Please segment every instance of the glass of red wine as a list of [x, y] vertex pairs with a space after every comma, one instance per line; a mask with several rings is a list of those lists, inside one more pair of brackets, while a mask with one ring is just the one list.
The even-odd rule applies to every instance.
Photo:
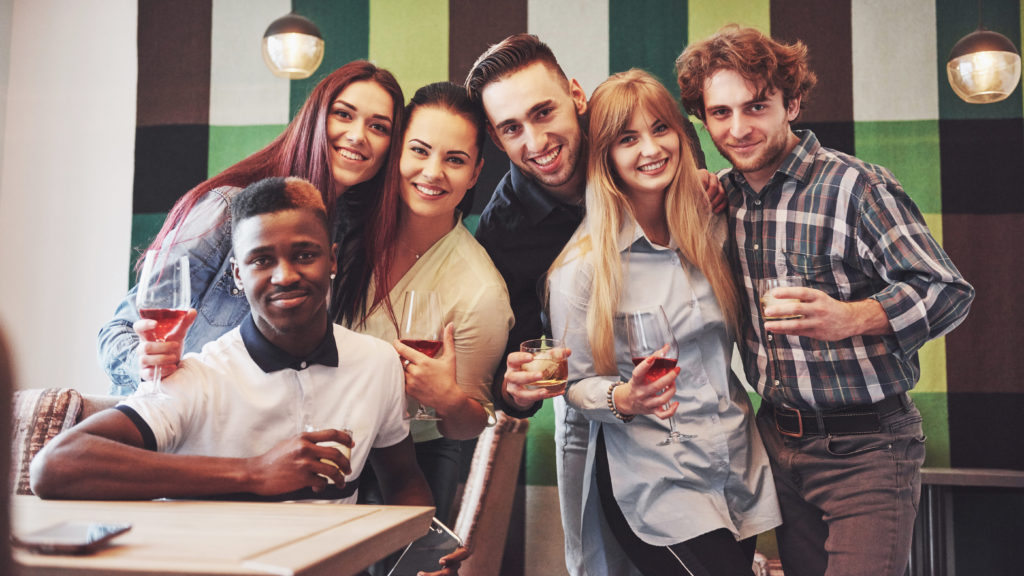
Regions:
[[[405, 293], [403, 309], [399, 331], [399, 338], [402, 343], [428, 356], [435, 357], [442, 347], [443, 320], [438, 296], [436, 292], [428, 291], [410, 290]], [[412, 420], [441, 420], [431, 408], [419, 403], [417, 411]]]
[[[180, 326], [190, 307], [190, 281], [188, 256], [171, 257], [168, 251], [151, 250], [146, 252], [136, 294], [136, 305], [141, 318], [155, 320], [157, 324], [153, 331], [155, 340], [159, 342], [164, 342], [168, 334]], [[161, 369], [156, 367], [154, 381], [158, 385], [161, 380]]]
[[[654, 356], [653, 362], [646, 375], [646, 381], [651, 382], [660, 378], [676, 367], [678, 356], [678, 347], [664, 310], [660, 305], [628, 313], [626, 317], [626, 332], [633, 364], [638, 365], [649, 357]], [[657, 445], [664, 446], [677, 442], [681, 443], [697, 436], [677, 432], [673, 417], [668, 419], [670, 430], [668, 436]]]

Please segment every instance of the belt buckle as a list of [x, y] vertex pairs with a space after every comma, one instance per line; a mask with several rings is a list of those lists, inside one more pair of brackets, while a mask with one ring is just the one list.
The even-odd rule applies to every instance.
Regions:
[[[781, 407], [777, 406], [773, 406], [776, 414], [775, 424], [778, 432], [782, 435], [794, 438], [802, 438], [804, 434], [804, 430], [802, 416], [801, 412], [797, 409], [784, 406]], [[779, 425], [778, 416], [780, 409], [790, 411], [794, 413], [796, 417], [798, 425], [798, 428], [797, 432], [790, 432], [785, 430]]]

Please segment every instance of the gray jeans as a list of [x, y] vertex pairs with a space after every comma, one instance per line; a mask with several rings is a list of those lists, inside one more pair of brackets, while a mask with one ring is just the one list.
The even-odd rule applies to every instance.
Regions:
[[784, 522], [776, 531], [783, 568], [787, 576], [903, 576], [909, 557], [914, 523], [920, 498], [920, 470], [925, 457], [925, 443], [919, 411], [908, 398], [906, 408], [881, 418], [882, 432], [869, 434], [794, 438], [781, 435], [776, 428], [769, 408], [763, 406], [757, 417], [757, 424], [770, 459]]

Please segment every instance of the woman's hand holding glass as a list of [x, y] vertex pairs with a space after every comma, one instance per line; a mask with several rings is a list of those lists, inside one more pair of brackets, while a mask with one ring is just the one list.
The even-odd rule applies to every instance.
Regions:
[[401, 357], [405, 370], [406, 393], [419, 402], [421, 406], [429, 406], [441, 414], [448, 413], [447, 407], [456, 403], [465, 396], [456, 379], [456, 359], [454, 339], [454, 325], [448, 322], [443, 331], [441, 353], [434, 358], [418, 351], [396, 339], [393, 345]]
[[634, 367], [629, 381], [622, 385], [616, 387], [613, 393], [616, 409], [624, 415], [652, 414], [661, 419], [667, 419], [672, 417], [678, 408], [678, 401], [672, 401], [676, 391], [675, 380], [680, 370], [678, 366], [673, 368], [657, 378], [648, 379], [648, 375], [656, 360], [657, 355], [650, 355]]

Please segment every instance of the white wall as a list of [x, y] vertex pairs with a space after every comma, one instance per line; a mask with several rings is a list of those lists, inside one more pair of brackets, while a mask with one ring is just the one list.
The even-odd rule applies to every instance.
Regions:
[[14, 0], [11, 23], [9, 71], [0, 179], [0, 311], [13, 350], [19, 388], [66, 386], [93, 393], [105, 393], [108, 387], [95, 359], [95, 338], [98, 328], [108, 319], [126, 288], [131, 219], [137, 68], [137, 0]]
[[3, 135], [5, 131], [5, 124], [9, 65], [10, 59], [10, 37], [13, 0], [0, 0], [0, 177], [2, 177], [3, 155]]

